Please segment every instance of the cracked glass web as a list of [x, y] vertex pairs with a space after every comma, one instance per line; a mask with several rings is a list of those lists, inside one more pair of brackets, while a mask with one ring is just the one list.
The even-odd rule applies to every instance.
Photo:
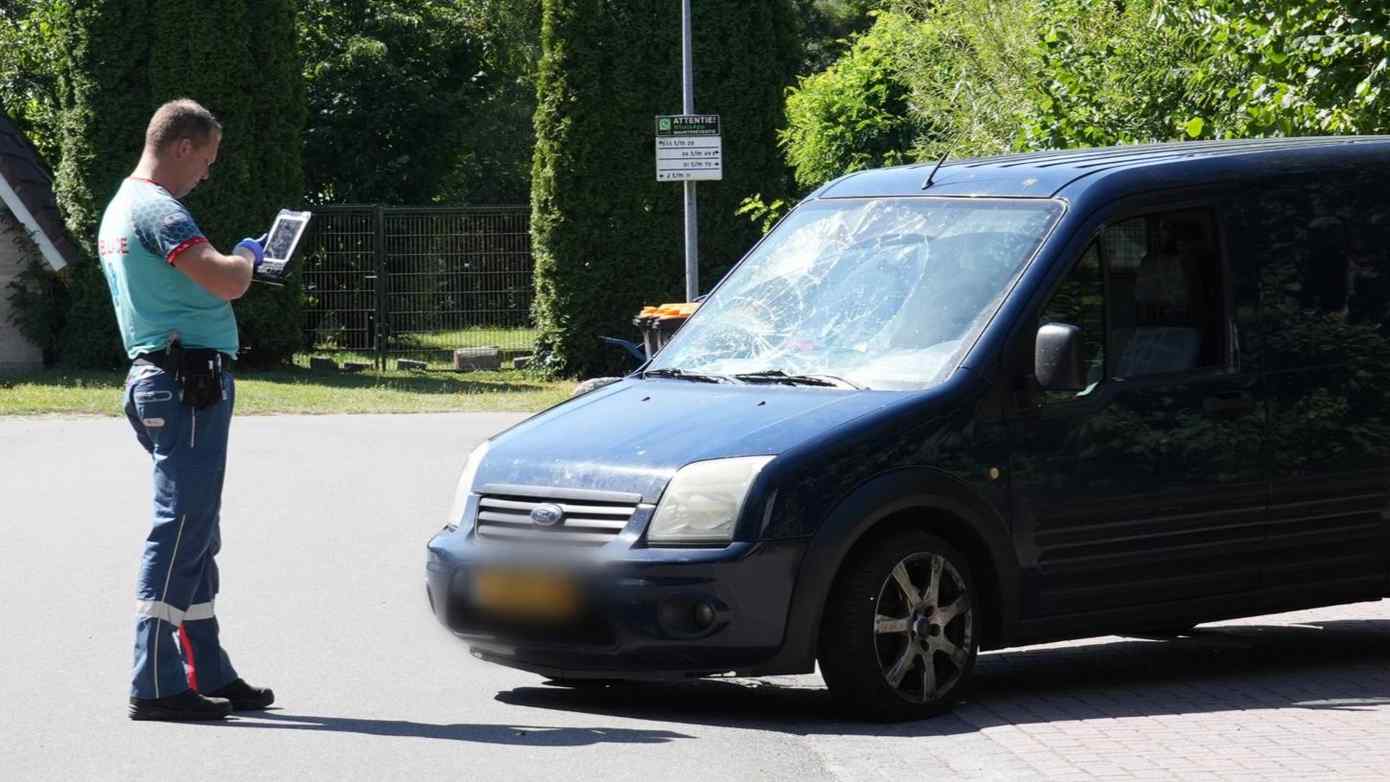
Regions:
[[1061, 205], [1048, 200], [917, 198], [812, 201], [793, 213], [720, 285], [649, 367], [722, 375], [780, 370], [789, 374], [837, 376], [871, 388], [905, 389], [926, 387], [941, 380], [989, 317], [1061, 213]]

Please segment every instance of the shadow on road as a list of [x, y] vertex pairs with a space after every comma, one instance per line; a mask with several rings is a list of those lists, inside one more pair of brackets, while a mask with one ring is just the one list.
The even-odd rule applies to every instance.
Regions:
[[598, 728], [578, 728], [470, 723], [434, 724], [407, 721], [346, 718], [291, 714], [278, 711], [249, 713], [227, 722], [207, 724], [238, 728], [351, 733], [375, 736], [438, 739], [504, 745], [517, 745], [539, 747], [573, 747], [600, 744], [654, 744], [692, 737], [671, 731]]
[[593, 691], [548, 687], [524, 687], [498, 693], [497, 700], [519, 706], [690, 724], [752, 727], [801, 734], [928, 736], [968, 733], [998, 725], [1283, 708], [1356, 710], [1390, 705], [1390, 621], [1333, 621], [1307, 625], [1231, 625], [1198, 629], [1185, 636], [1160, 639], [1110, 639], [1063, 647], [1038, 647], [981, 655], [973, 695], [952, 713], [925, 721], [887, 725], [848, 722], [818, 680], [704, 680], [679, 684], [611, 686]]

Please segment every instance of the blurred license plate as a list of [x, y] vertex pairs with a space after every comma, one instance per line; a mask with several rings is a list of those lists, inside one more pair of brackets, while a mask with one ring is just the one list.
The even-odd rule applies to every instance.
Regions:
[[565, 576], [533, 571], [497, 570], [483, 570], [474, 575], [473, 592], [475, 604], [485, 611], [509, 618], [538, 619], [563, 619], [573, 617], [578, 611], [578, 597], [574, 582]]

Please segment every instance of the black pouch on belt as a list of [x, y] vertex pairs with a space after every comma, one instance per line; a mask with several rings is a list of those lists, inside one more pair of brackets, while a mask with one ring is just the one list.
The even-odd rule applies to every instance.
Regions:
[[197, 409], [203, 409], [222, 401], [223, 355], [218, 351], [210, 349], [184, 349], [178, 342], [171, 344], [168, 350], [169, 361], [173, 368], [175, 380], [180, 386], [180, 398], [183, 403]]

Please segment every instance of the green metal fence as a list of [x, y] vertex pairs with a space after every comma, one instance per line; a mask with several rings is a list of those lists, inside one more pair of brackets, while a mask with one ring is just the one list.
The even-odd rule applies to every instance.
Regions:
[[343, 206], [317, 209], [301, 262], [305, 299], [304, 342], [307, 356], [319, 355], [366, 362], [385, 369], [401, 358], [426, 362], [433, 367], [452, 366], [456, 349], [495, 348], [505, 367], [511, 358], [531, 352], [535, 334], [530, 312], [533, 289], [533, 267], [529, 231], [529, 209], [522, 207], [414, 208]]

